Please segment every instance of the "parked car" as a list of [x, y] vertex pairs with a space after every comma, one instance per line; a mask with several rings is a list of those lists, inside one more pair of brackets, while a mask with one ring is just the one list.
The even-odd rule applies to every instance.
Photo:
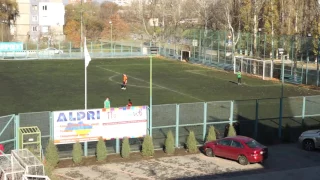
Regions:
[[4, 145], [2, 144], [0, 144], [0, 154], [1, 156], [3, 152], [4, 154]]
[[240, 165], [246, 165], [250, 163], [257, 163], [262, 162], [268, 158], [268, 148], [255, 140], [251, 138], [243, 136], [235, 136], [233, 137], [228, 137], [205, 143], [203, 147], [202, 147], [204, 151], [207, 156], [212, 157], [216, 156], [225, 158], [238, 161]]
[[299, 138], [299, 142], [304, 150], [311, 151], [315, 149], [320, 149], [320, 129], [316, 130], [309, 130], [302, 133]]
[[47, 55], [48, 55], [63, 54], [63, 50], [61, 50], [54, 48], [51, 47], [47, 48], [43, 50], [40, 51], [40, 54]]

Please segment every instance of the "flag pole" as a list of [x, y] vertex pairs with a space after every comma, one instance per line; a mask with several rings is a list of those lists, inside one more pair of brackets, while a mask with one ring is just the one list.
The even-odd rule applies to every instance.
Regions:
[[85, 65], [85, 111], [87, 108], [87, 68]]
[[149, 86], [150, 92], [150, 100], [149, 104], [150, 102], [149, 109], [149, 132], [150, 134], [148, 135], [152, 136], [152, 125], [153, 127], [152, 118], [152, 53], [150, 56], [150, 88]]
[[86, 37], [84, 37], [84, 59], [85, 69], [84, 67], [85, 73], [85, 109], [87, 109], [87, 68], [91, 60], [91, 58], [87, 48], [86, 41]]

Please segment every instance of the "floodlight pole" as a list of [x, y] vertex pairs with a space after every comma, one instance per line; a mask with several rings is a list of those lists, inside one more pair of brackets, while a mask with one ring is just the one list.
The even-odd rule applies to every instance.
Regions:
[[278, 134], [278, 138], [281, 139], [282, 135], [282, 127], [283, 111], [283, 104], [284, 88], [284, 63], [283, 54], [284, 50], [283, 48], [279, 48], [279, 53], [281, 56], [282, 67], [281, 70], [281, 83], [282, 81], [281, 90], [280, 104], [279, 117], [279, 123]]
[[149, 135], [152, 136], [152, 125], [153, 127], [152, 120], [152, 55], [150, 55], [150, 89], [149, 87], [150, 91], [150, 98], [149, 113]]

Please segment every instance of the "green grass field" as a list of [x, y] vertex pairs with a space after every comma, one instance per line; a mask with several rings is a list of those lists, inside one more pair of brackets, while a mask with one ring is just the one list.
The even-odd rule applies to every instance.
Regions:
[[[38, 60], [36, 61], [0, 61], [0, 82], [1, 86], [0, 95], [0, 115], [14, 114], [26, 112], [52, 111], [57, 110], [84, 109], [84, 62], [81, 60]], [[274, 98], [280, 96], [281, 84], [276, 82], [266, 81], [256, 78], [243, 76], [243, 85], [239, 86], [236, 83], [236, 75], [230, 72], [226, 72], [195, 65], [168, 60], [153, 58], [153, 104], [165, 104], [210, 101], [237, 100], [263, 98]], [[114, 59], [92, 60], [88, 68], [88, 108], [101, 108], [106, 97], [110, 98], [112, 107], [125, 106], [129, 98], [132, 100], [134, 105], [149, 105], [149, 58], [127, 59]], [[284, 94], [288, 97], [292, 96], [311, 95], [320, 94], [320, 92], [314, 91], [291, 85], [286, 85]], [[128, 83], [127, 90], [121, 90], [120, 85], [123, 73], [128, 74]]]

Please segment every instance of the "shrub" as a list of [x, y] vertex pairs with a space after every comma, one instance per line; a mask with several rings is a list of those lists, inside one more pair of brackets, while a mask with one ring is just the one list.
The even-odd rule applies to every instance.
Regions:
[[216, 139], [216, 134], [214, 126], [210, 126], [209, 129], [208, 134], [206, 140], [206, 142], [213, 141], [217, 140]]
[[104, 161], [107, 157], [107, 149], [103, 138], [101, 137], [100, 137], [97, 144], [96, 149], [96, 155], [97, 161]]
[[197, 146], [197, 142], [193, 131], [190, 131], [189, 136], [188, 136], [186, 145], [189, 152], [192, 153], [196, 153], [198, 150]]
[[72, 155], [72, 159], [75, 164], [78, 164], [82, 162], [83, 151], [82, 148], [81, 144], [77, 141], [73, 146]]
[[52, 179], [53, 174], [52, 173], [54, 169], [54, 167], [48, 164], [46, 164], [44, 165], [45, 175]]
[[130, 154], [130, 148], [129, 139], [126, 137], [125, 137], [122, 142], [121, 156], [124, 158], [129, 158]]
[[153, 144], [152, 137], [148, 135], [146, 135], [143, 141], [142, 148], [142, 155], [145, 156], [153, 156], [154, 154], [154, 148]]
[[45, 156], [46, 162], [49, 166], [56, 167], [59, 161], [59, 158], [58, 149], [54, 143], [53, 140], [49, 140], [49, 142], [46, 148], [46, 152]]
[[165, 142], [165, 152], [168, 154], [174, 154], [175, 150], [174, 142], [174, 138], [171, 130], [167, 132], [167, 134]]
[[228, 131], [228, 135], [226, 136], [230, 137], [235, 136], [237, 135], [234, 127], [232, 123], [231, 125], [230, 123]]

